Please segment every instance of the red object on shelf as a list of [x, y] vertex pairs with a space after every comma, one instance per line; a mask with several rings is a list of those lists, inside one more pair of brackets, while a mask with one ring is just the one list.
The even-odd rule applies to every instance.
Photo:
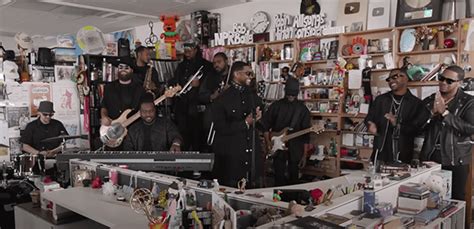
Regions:
[[97, 178], [96, 176], [92, 182], [92, 186], [90, 186], [94, 189], [100, 189], [102, 186], [102, 182], [99, 176], [97, 176]]

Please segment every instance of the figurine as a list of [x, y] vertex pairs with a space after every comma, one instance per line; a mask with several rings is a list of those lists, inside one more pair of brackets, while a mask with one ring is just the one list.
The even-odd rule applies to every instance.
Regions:
[[245, 178], [242, 178], [238, 183], [238, 187], [239, 191], [234, 192], [237, 194], [241, 194], [245, 193], [246, 187], [246, 182], [247, 182]]
[[283, 192], [279, 190], [277, 192], [273, 194], [273, 201], [276, 202], [281, 201], [281, 196], [280, 196]]

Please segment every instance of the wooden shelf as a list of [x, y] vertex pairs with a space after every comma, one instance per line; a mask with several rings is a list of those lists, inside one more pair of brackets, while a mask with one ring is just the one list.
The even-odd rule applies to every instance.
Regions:
[[328, 117], [337, 117], [338, 115], [338, 113], [327, 113], [313, 112], [312, 110], [311, 115], [313, 116]]
[[284, 40], [272, 41], [266, 42], [256, 43], [256, 45], [268, 45], [283, 44], [289, 44], [289, 43], [293, 44], [295, 40], [296, 39], [288, 39]]
[[425, 50], [418, 51], [404, 52], [398, 52], [397, 55], [402, 56], [413, 55], [417, 55], [434, 54], [441, 53], [452, 52], [456, 52], [459, 50], [456, 48], [446, 48], [444, 49]]
[[372, 148], [374, 147], [360, 146], [351, 146], [341, 145], [341, 148], [354, 149], [370, 150], [374, 149]]
[[297, 39], [295, 40], [301, 41], [321, 39], [330, 38], [336, 38], [341, 34], [330, 34], [330, 35], [314, 36], [302, 38]]
[[343, 33], [340, 35], [345, 36], [350, 36], [363, 35], [377, 33], [382, 33], [391, 32], [395, 30], [395, 27], [389, 27], [387, 28], [376, 29], [370, 30], [361, 31], [351, 32]]
[[338, 133], [339, 131], [340, 130], [326, 129], [320, 134], [327, 133]]
[[339, 99], [303, 99], [300, 101], [307, 102], [339, 102]]
[[344, 56], [340, 56], [345, 59], [349, 59], [360, 58], [362, 56], [367, 56], [376, 57], [385, 55], [387, 53], [367, 53], [369, 54], [356, 55]]
[[323, 60], [319, 60], [307, 61], [301, 62], [304, 64], [324, 64], [328, 62], [329, 61], [337, 61], [334, 59], [327, 59]]
[[353, 118], [365, 118], [366, 116], [366, 114], [359, 113], [357, 114], [349, 114], [345, 113], [341, 115], [342, 117]]
[[254, 44], [243, 44], [239, 45], [234, 45], [220, 46], [225, 48], [227, 49], [231, 49], [244, 48], [253, 47], [256, 45]]
[[264, 83], [273, 84], [285, 84], [285, 81], [264, 81]]
[[291, 63], [295, 61], [293, 60], [272, 60], [268, 61], [260, 61], [260, 63]]
[[429, 26], [427, 27], [434, 26], [450, 24], [453, 24], [457, 22], [453, 20], [451, 21], [443, 21], [439, 22], [427, 23], [411, 25], [403, 26], [399, 27], [395, 27], [397, 28], [395, 29], [402, 30], [409, 28], [415, 28], [423, 26]]
[[371, 72], [388, 72], [394, 69], [372, 69]]
[[300, 89], [307, 89], [322, 88], [330, 88], [339, 87], [339, 85], [312, 85], [308, 86], [301, 86]]
[[431, 86], [438, 86], [439, 84], [439, 82], [437, 81], [410, 81], [412, 82], [408, 82], [408, 87], [414, 87]]

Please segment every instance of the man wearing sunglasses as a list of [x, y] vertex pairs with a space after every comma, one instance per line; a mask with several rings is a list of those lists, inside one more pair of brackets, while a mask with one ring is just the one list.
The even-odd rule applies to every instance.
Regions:
[[[252, 186], [258, 186], [261, 182], [263, 167], [263, 158], [259, 135], [255, 128], [254, 124], [261, 118], [261, 112], [262, 102], [255, 92], [249, 88], [253, 75], [252, 68], [247, 64], [241, 61], [237, 61], [231, 66], [229, 87], [218, 97], [212, 107], [213, 120], [216, 132], [213, 145], [216, 161], [214, 168], [215, 176], [219, 178], [219, 182], [227, 186], [236, 187], [238, 183], [242, 178], [246, 178]], [[251, 175], [252, 161], [252, 155], [255, 155], [255, 176]], [[255, 147], [255, 154], [251, 153]], [[257, 179], [251, 180], [252, 176]]]
[[138, 109], [141, 97], [145, 92], [142, 85], [132, 79], [133, 73], [133, 63], [130, 57], [122, 57], [111, 63], [118, 68], [117, 75], [118, 79], [106, 85], [104, 89], [104, 96], [102, 100], [101, 117], [101, 124], [106, 126], [110, 125], [112, 121], [120, 116], [126, 109]]
[[365, 122], [368, 127], [368, 131], [375, 135], [373, 151], [371, 159], [375, 161], [381, 161], [388, 164], [392, 164], [396, 162], [410, 163], [413, 158], [414, 139], [421, 131], [423, 125], [428, 118], [429, 114], [424, 107], [422, 101], [411, 93], [407, 88], [408, 78], [405, 68], [390, 71], [389, 76], [386, 80], [391, 90], [381, 95], [377, 96], [370, 106]]
[[38, 119], [35, 120], [29, 123], [21, 134], [20, 142], [22, 143], [22, 151], [30, 154], [35, 155], [39, 154], [45, 157], [55, 157], [55, 155], [61, 151], [61, 140], [43, 142], [44, 139], [68, 134], [64, 126], [61, 122], [57, 120], [52, 118], [54, 114], [53, 103], [49, 101], [41, 101], [38, 110]]
[[469, 165], [471, 162], [471, 145], [460, 143], [471, 140], [471, 137], [474, 133], [474, 97], [469, 95], [461, 90], [461, 82], [464, 78], [464, 70], [458, 66], [453, 65], [448, 67], [438, 75], [439, 87], [439, 91], [424, 100], [427, 110], [431, 111], [431, 117], [428, 121], [425, 133], [425, 138], [422, 150], [420, 155], [420, 159], [426, 161], [434, 161], [441, 164], [443, 169], [452, 171], [452, 199], [465, 200], [465, 190], [469, 172]]

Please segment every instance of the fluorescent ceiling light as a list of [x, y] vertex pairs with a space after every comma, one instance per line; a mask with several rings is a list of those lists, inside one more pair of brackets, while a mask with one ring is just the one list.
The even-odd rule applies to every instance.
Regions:
[[112, 13], [116, 13], [130, 15], [141, 17], [157, 19], [159, 18], [158, 16], [145, 14], [131, 12], [112, 9], [99, 7], [86, 5], [74, 3], [59, 1], [61, 0], [39, 0], [39, 2], [61, 5], [66, 6], [81, 8], [94, 10], [111, 12]]
[[10, 5], [16, 2], [16, 0], [0, 0], [0, 7], [5, 7]]

